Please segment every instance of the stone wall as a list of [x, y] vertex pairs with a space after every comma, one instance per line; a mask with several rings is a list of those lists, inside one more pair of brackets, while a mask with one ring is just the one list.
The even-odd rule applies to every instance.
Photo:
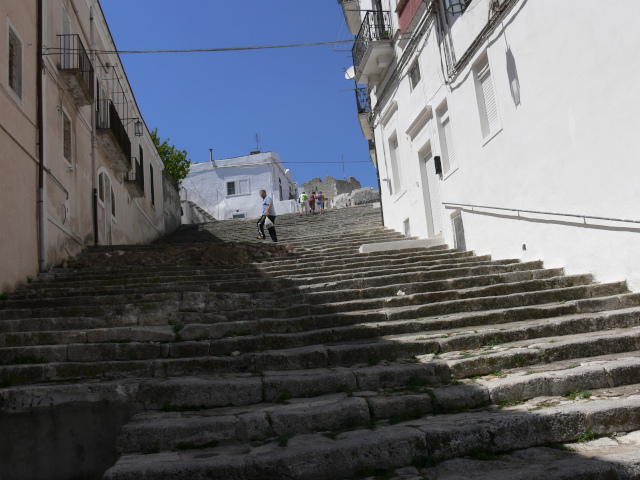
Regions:
[[371, 187], [365, 187], [363, 188], [354, 190], [353, 192], [346, 194], [341, 194], [333, 198], [329, 206], [334, 208], [338, 208], [351, 206], [368, 204], [378, 202], [380, 201], [379, 191]]
[[305, 191], [308, 195], [313, 191], [318, 192], [322, 190], [331, 207], [333, 199], [341, 194], [348, 194], [361, 187], [360, 183], [355, 177], [350, 177], [346, 180], [335, 179], [333, 176], [325, 176], [324, 182], [319, 176], [302, 184], [302, 190], [299, 192]]

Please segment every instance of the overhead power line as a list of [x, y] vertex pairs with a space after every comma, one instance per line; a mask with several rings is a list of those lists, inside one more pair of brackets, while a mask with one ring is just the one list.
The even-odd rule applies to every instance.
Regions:
[[371, 161], [367, 160], [363, 161], [328, 161], [308, 162], [304, 162], [284, 161], [280, 163], [287, 164], [307, 164], [311, 165], [316, 164], [332, 164], [353, 163], [371, 163]]
[[[277, 49], [303, 47], [344, 44], [349, 43], [353, 43], [354, 40], [341, 40], [339, 41], [325, 42], [294, 44], [257, 46], [237, 47], [208, 48], [190, 49], [143, 50], [96, 50], [96, 54], [148, 54], [171, 53], [203, 53], [233, 51], [244, 51], [268, 49]], [[62, 50], [69, 52], [73, 50], [59, 47], [52, 47], [47, 49], [46, 55], [58, 54]]]

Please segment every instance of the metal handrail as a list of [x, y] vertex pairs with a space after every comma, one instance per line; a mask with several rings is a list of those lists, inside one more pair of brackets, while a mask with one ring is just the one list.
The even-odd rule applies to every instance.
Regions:
[[577, 214], [571, 214], [552, 212], [538, 211], [532, 210], [508, 208], [466, 204], [443, 202], [443, 205], [454, 207], [477, 208], [489, 209], [522, 213], [527, 213], [547, 215], [569, 217], [581, 218], [585, 220], [590, 219], [610, 221], [629, 223], [640, 224], [640, 220], [621, 219], [617, 218]]
[[356, 95], [358, 114], [370, 113], [370, 105], [369, 100], [368, 93], [366, 88], [357, 88], [355, 91]]
[[354, 45], [352, 49], [353, 64], [357, 72], [369, 46], [370, 42], [374, 41], [387, 40], [391, 40], [391, 16], [389, 11], [368, 10], [365, 15], [359, 32], [355, 39]]
[[94, 75], [94, 70], [89, 57], [78, 34], [66, 34], [64, 35], [58, 35], [60, 42], [60, 66], [62, 70], [78, 70], [80, 73], [93, 99], [95, 86]]

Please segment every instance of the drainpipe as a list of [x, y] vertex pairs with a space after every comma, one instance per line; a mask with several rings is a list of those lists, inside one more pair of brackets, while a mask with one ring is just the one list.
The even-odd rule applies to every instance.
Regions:
[[[98, 192], [96, 186], [96, 119], [95, 96], [92, 103], [91, 122], [91, 177], [93, 197], [93, 219], [94, 245], [98, 245], [99, 241], [98, 220]], [[92, 64], [95, 68], [96, 62], [96, 58], [94, 38], [94, 18], [93, 14], [94, 8], [92, 5], [90, 8], [90, 30], [91, 58]], [[97, 88], [97, 84], [92, 87]]]
[[377, 178], [379, 190], [380, 200], [380, 205], [382, 226], [384, 227], [384, 212], [382, 198], [382, 191], [380, 178], [379, 171], [378, 167], [376, 167]]
[[43, 0], [38, 0], [37, 5], [38, 11], [37, 16], [38, 20], [37, 45], [37, 56], [36, 54], [37, 66], [36, 72], [37, 78], [37, 97], [38, 111], [37, 115], [38, 135], [38, 155], [39, 159], [38, 180], [38, 248], [39, 272], [46, 273], [45, 244], [45, 219], [44, 196], [44, 122], [43, 81]]

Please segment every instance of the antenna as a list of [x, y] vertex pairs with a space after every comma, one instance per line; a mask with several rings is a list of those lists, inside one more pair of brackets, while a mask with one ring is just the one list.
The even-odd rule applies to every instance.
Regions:
[[258, 133], [255, 134], [256, 144], [256, 151], [260, 152], [261, 150], [259, 145], [260, 139], [260, 134]]
[[342, 159], [343, 173], [343, 179], [346, 180], [346, 175], [344, 159], [344, 155], [342, 155]]

